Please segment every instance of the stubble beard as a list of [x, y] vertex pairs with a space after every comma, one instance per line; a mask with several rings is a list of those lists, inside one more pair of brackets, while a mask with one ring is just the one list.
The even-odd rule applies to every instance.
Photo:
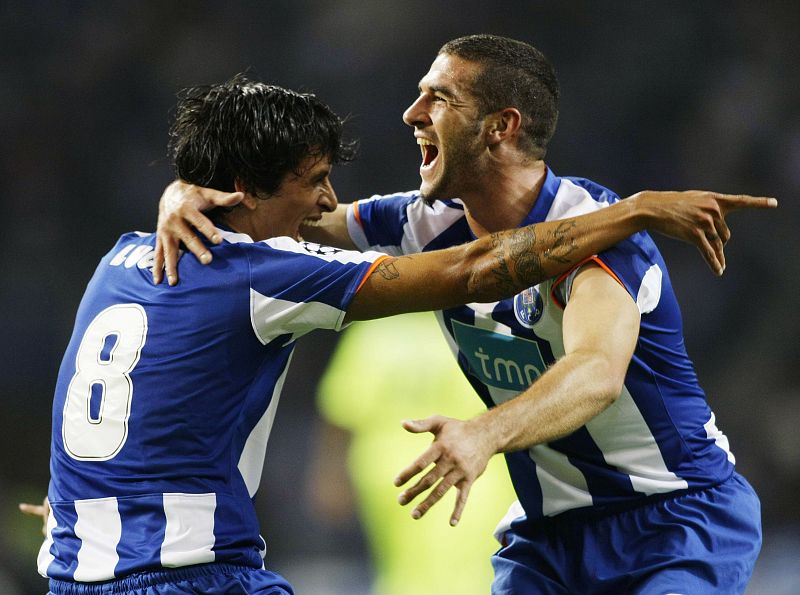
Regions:
[[438, 180], [433, 181], [430, 189], [426, 191], [421, 190], [421, 197], [426, 205], [430, 206], [437, 200], [446, 200], [460, 197], [466, 183], [479, 169], [478, 157], [480, 149], [477, 145], [476, 137], [480, 130], [479, 124], [472, 130], [465, 131], [456, 138], [452, 139], [448, 144], [453, 147], [447, 154], [447, 163], [442, 163], [441, 174]]

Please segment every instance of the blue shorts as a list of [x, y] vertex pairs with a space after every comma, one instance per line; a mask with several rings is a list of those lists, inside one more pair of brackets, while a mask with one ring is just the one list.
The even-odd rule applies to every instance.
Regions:
[[50, 579], [50, 595], [88, 595], [125, 594], [148, 595], [248, 595], [252, 594], [265, 595], [293, 595], [293, 588], [282, 576], [266, 570], [229, 564], [216, 563], [150, 572], [137, 573], [121, 579], [99, 583], [80, 583]]
[[761, 546], [760, 503], [752, 487], [738, 473], [718, 486], [671, 497], [649, 498], [643, 505], [618, 512], [602, 514], [565, 513], [556, 517], [529, 522], [523, 519], [513, 522], [511, 527], [503, 536], [504, 545], [491, 559], [496, 574], [492, 587], [492, 595], [581, 594], [725, 594], [743, 593], [751, 575]]

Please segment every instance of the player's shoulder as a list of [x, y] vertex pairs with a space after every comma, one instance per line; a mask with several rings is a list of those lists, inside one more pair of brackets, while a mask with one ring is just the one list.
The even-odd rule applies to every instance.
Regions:
[[155, 248], [155, 234], [146, 232], [135, 231], [132, 231], [121, 234], [110, 250], [106, 253], [102, 260], [117, 264], [125, 263], [129, 269], [133, 264], [147, 260], [152, 260]]
[[285, 236], [281, 236], [254, 242], [243, 242], [238, 244], [246, 254], [252, 265], [267, 265], [275, 267], [285, 267], [300, 266], [304, 261], [310, 266], [320, 266], [325, 264], [320, 262], [316, 265], [311, 264], [316, 261], [326, 261], [330, 263], [355, 264], [374, 260], [376, 254], [342, 249], [326, 245], [302, 240], [298, 240]]
[[420, 199], [421, 197], [419, 190], [411, 190], [385, 194], [377, 193], [371, 195], [363, 199], [356, 201], [361, 204], [378, 201], [386, 201], [381, 204], [398, 203], [403, 203], [408, 204]]
[[369, 197], [355, 202], [360, 207], [367, 205], [377, 208], [386, 209], [412, 209], [420, 211], [428, 211], [434, 214], [443, 210], [452, 209], [463, 211], [464, 207], [462, 202], [459, 198], [442, 200], [426, 201], [422, 196], [419, 190], [414, 190], [387, 194], [374, 194]]
[[[591, 179], [573, 176], [563, 176], [551, 214], [555, 218], [584, 214], [615, 203], [623, 199], [617, 193], [605, 186]], [[647, 231], [642, 230], [621, 241], [609, 250], [621, 251], [644, 257], [649, 260], [660, 259], [657, 247]]]
[[597, 202], [611, 204], [621, 199], [617, 193], [603, 185], [587, 178], [571, 176], [562, 176], [561, 180], [566, 182], [565, 186], [566, 190], [583, 191], [587, 193], [591, 198]]

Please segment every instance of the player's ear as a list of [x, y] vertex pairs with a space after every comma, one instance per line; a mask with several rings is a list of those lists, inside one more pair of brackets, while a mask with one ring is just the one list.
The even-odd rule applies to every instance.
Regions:
[[494, 145], [510, 138], [516, 134], [521, 126], [522, 122], [522, 116], [518, 109], [509, 107], [488, 115], [485, 120], [484, 125], [486, 133], [487, 145]]
[[238, 178], [234, 180], [234, 187], [236, 192], [242, 192], [244, 196], [240, 204], [249, 210], [254, 210], [258, 203], [258, 199], [254, 196], [247, 192], [244, 186]]

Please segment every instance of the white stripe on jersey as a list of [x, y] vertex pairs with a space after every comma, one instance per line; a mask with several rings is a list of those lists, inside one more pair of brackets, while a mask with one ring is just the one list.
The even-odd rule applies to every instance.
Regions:
[[52, 509], [50, 509], [46, 525], [46, 535], [45, 540], [40, 549], [37, 559], [37, 570], [41, 576], [46, 577], [48, 567], [55, 559], [50, 550], [54, 540], [53, 541], [52, 531], [58, 526]]
[[524, 517], [526, 513], [519, 500], [515, 500], [510, 506], [507, 512], [498, 523], [493, 533], [494, 538], [502, 545], [504, 545], [503, 538], [504, 533], [511, 527], [511, 523], [518, 518]]
[[249, 435], [244, 446], [238, 462], [237, 467], [247, 487], [249, 496], [253, 498], [259, 486], [263, 470], [267, 444], [277, 409], [281, 392], [291, 361], [293, 350], [288, 359], [284, 370], [275, 383], [269, 406]]
[[86, 582], [108, 580], [115, 577], [114, 572], [119, 559], [116, 549], [122, 534], [121, 521], [116, 497], [85, 500], [76, 500], [74, 504], [77, 515], [77, 521], [74, 527], [74, 533], [82, 542], [77, 555], [77, 565], [73, 577], [75, 581]]
[[648, 495], [688, 488], [688, 483], [668, 470], [657, 443], [627, 387], [623, 386], [623, 390], [617, 400], [605, 410], [585, 424], [587, 430], [608, 464], [627, 474], [635, 491]]
[[275, 237], [256, 242], [248, 234], [232, 232], [216, 228], [224, 240], [230, 243], [262, 243], [274, 249], [287, 252], [297, 253], [322, 259], [328, 261], [359, 264], [365, 262], [372, 262], [382, 254], [374, 252], [358, 252], [350, 250], [343, 250], [310, 242], [298, 241], [286, 236]]
[[637, 306], [641, 314], [646, 314], [653, 311], [657, 306], [660, 300], [663, 274], [659, 266], [654, 264], [647, 271], [643, 277], [636, 299]]
[[253, 239], [247, 234], [234, 232], [218, 228], [216, 230], [224, 240], [230, 243], [254, 243]]
[[445, 230], [464, 216], [464, 211], [450, 207], [441, 201], [435, 201], [431, 207], [427, 206], [421, 198], [412, 203], [405, 211], [408, 219], [403, 228], [403, 237], [401, 241], [402, 253], [407, 254], [419, 252]]
[[567, 218], [593, 212], [609, 206], [608, 202], [599, 202], [595, 200], [587, 190], [564, 178], [562, 178], [550, 209], [545, 220], [549, 221]]
[[726, 435], [722, 431], [718, 429], [715, 423], [715, 415], [712, 411], [709, 421], [704, 426], [708, 438], [714, 440], [715, 444], [725, 452], [729, 461], [733, 464], [735, 464], [735, 457], [731, 451], [729, 445], [729, 441]]
[[266, 296], [250, 288], [250, 310], [252, 327], [256, 336], [262, 344], [266, 345], [280, 335], [291, 333], [293, 340], [317, 328], [341, 330], [346, 312], [321, 302], [294, 302]]
[[216, 508], [216, 493], [195, 494], [175, 493], [163, 493], [163, 504], [166, 521], [165, 534], [160, 553], [161, 563], [163, 567], [176, 567], [213, 562], [215, 558], [213, 547], [215, 543], [214, 528], [214, 515]]
[[[552, 516], [569, 509], [593, 505], [593, 501], [584, 477], [580, 470], [571, 464], [566, 455], [555, 450], [544, 444], [540, 444], [528, 449], [529, 455], [537, 465], [536, 470], [542, 493], [542, 513], [546, 516]], [[554, 473], [558, 474], [557, 478]]]
[[491, 318], [492, 313], [498, 302], [492, 302], [488, 303], [469, 303], [466, 306], [475, 312], [474, 327], [508, 336], [512, 336], [512, 331], [510, 327]]
[[[354, 208], [352, 204], [347, 207], [346, 218], [348, 232], [353, 243], [361, 250], [365, 250], [370, 248], [370, 246], [363, 229], [360, 223], [356, 220]], [[398, 256], [402, 255], [402, 251], [398, 247], [382, 246], [374, 247], [387, 254], [394, 256]], [[362, 204], [367, 201], [357, 201]], [[370, 201], [375, 199], [366, 199]]]

